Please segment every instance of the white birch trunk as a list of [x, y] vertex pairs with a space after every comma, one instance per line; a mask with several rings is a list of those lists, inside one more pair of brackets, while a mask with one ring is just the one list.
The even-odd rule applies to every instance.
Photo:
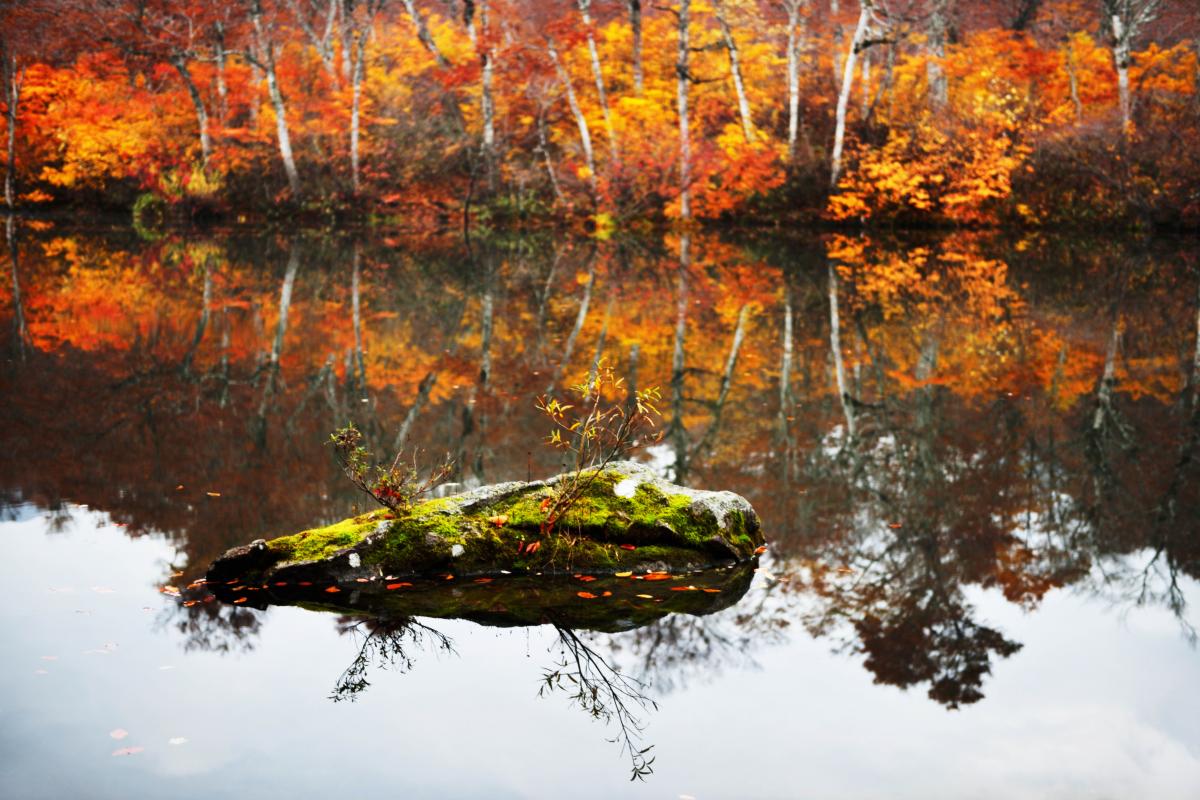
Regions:
[[831, 157], [831, 187], [836, 189], [841, 173], [841, 164], [844, 144], [846, 117], [854, 76], [854, 70], [857, 52], [866, 34], [871, 9], [868, 0], [862, 0], [861, 9], [853, 38], [845, 59], [842, 80], [841, 90], [839, 95], [835, 119], [835, 133], [833, 149]]
[[748, 98], [746, 92], [740, 66], [740, 55], [732, 29], [728, 22], [723, 3], [718, 1], [714, 5], [715, 13], [729, 58], [731, 75], [733, 80], [738, 107], [739, 116], [743, 130], [744, 137], [747, 142], [752, 142], [754, 137], [752, 115]]
[[689, 32], [690, 0], [680, 0], [678, 15], [678, 31], [676, 68], [677, 76], [677, 105], [679, 132], [680, 174], [680, 218], [686, 222], [692, 218], [690, 191], [691, 176], [689, 115], [688, 111], [690, 79], [689, 70]]

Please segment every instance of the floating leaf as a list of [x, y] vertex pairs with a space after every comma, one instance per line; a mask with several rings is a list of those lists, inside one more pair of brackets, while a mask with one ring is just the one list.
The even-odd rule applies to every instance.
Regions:
[[582, 582], [591, 582], [596, 580], [595, 576], [587, 575], [575, 575], [574, 577], [578, 580]]
[[655, 581], [668, 580], [672, 577], [669, 573], [656, 572], [644, 574], [643, 579], [649, 581]]
[[702, 591], [708, 593], [720, 593], [721, 589], [711, 588], [703, 588]]
[[590, 592], [582, 591], [577, 593], [578, 597], [586, 599], [596, 599], [598, 596]]
[[247, 602], [248, 598], [244, 596], [238, 598], [233, 601], [236, 604], [241, 604]]
[[394, 590], [399, 589], [405, 587], [409, 587], [413, 585], [412, 583], [408, 582], [389, 583], [386, 587], [387, 590]]
[[613, 573], [615, 577], [632, 577], [632, 571], [624, 571], [622, 572]]
[[214, 492], [208, 491], [210, 492], [206, 492], [206, 495], [210, 497], [219, 497], [222, 495], [218, 492]]
[[671, 587], [671, 591], [696, 591], [697, 587], [688, 585], [690, 586], [683, 586]]
[[480, 584], [485, 584], [489, 583], [493, 581], [493, 579], [489, 577], [481, 577], [474, 580], [475, 583]]
[[637, 597], [643, 599], [654, 599], [654, 596], [649, 594], [638, 594]]
[[336, 586], [331, 586], [323, 590], [327, 593], [338, 593], [342, 590]]

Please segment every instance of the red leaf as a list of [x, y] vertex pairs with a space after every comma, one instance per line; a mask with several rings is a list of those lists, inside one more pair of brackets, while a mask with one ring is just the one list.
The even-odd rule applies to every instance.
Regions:
[[578, 597], [586, 599], [594, 599], [598, 596], [590, 592], [582, 591], [577, 593]]
[[621, 544], [619, 548], [630, 551], [636, 550], [636, 546], [631, 544]]
[[338, 593], [342, 590], [334, 585], [323, 590], [327, 593]]
[[407, 582], [390, 583], [386, 587], [387, 590], [394, 590], [399, 589], [405, 587], [409, 587], [414, 584]]

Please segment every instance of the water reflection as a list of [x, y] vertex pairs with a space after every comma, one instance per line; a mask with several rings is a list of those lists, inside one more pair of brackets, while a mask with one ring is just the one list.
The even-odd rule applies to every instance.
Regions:
[[[982, 699], [992, 666], [1022, 645], [982, 616], [969, 599], [974, 588], [998, 588], [1010, 602], [1032, 610], [1050, 592], [1066, 586], [1124, 606], [1153, 603], [1169, 608], [1194, 638], [1180, 576], [1200, 577], [1197, 441], [1200, 436], [1200, 310], [1195, 249], [1190, 242], [991, 238], [963, 233], [915, 241], [841, 236], [731, 240], [701, 234], [582, 242], [546, 234], [473, 240], [393, 235], [172, 235], [147, 243], [120, 229], [82, 232], [11, 221], [6, 227], [10, 279], [0, 299], [7, 358], [0, 379], [0, 488], [7, 503], [84, 504], [108, 511], [129, 535], [163, 531], [186, 558], [186, 582], [229, 546], [342, 519], [358, 502], [321, 445], [330, 429], [353, 420], [379, 452], [399, 445], [455, 454], [463, 485], [554, 473], [557, 455], [538, 445], [545, 431], [532, 402], [538, 393], [581, 380], [602, 356], [633, 386], [663, 386], [669, 434], [650, 455], [656, 466], [686, 483], [741, 492], [759, 509], [772, 544], [771, 580], [730, 613], [711, 617], [667, 616], [612, 640], [610, 652], [668, 688], [724, 663], [743, 664], [794, 624], [855, 654], [881, 683], [920, 687], [949, 708]], [[199, 602], [172, 619], [195, 648], [250, 647], [258, 631], [251, 611]]]

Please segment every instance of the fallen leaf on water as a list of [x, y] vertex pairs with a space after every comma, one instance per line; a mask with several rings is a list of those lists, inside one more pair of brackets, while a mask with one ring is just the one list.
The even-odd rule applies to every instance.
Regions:
[[184, 737], [173, 737], [168, 740], [168, 744], [174, 746], [182, 745], [188, 742], [188, 739]]
[[183, 484], [179, 484], [175, 487], [176, 491], [179, 491], [184, 489], [184, 485]]
[[632, 571], [625, 571], [621, 572], [614, 573], [614, 577], [632, 577]]
[[478, 584], [484, 584], [492, 582], [493, 578], [484, 577], [478, 578], [473, 581]]
[[112, 739], [120, 740], [125, 738], [129, 735], [126, 730], [120, 728], [112, 730], [109, 734]]
[[128, 747], [120, 748], [112, 752], [112, 756], [128, 756], [143, 752], [144, 748], [140, 746], [134, 746], [132, 747]]
[[412, 586], [414, 584], [407, 582], [401, 582], [397, 583], [386, 584], [386, 590], [394, 590], [406, 587]]
[[273, 584], [277, 587], [282, 587], [287, 585], [287, 581], [278, 581]]
[[582, 591], [577, 593], [578, 597], [586, 599], [594, 599], [598, 596], [590, 592]]
[[304, 587], [308, 587], [313, 585], [311, 581], [300, 581], [297, 585]]
[[574, 577], [582, 582], [591, 582], [596, 580], [595, 576], [585, 575], [575, 575]]
[[612, 596], [612, 592], [610, 591], [605, 591], [602, 593], [602, 597], [608, 597]]
[[196, 600], [186, 600], [188, 601], [184, 601], [183, 606], [186, 607], [190, 607], [196, 605], [198, 601]]
[[335, 586], [331, 586], [323, 590], [327, 593], [338, 593], [342, 590]]
[[206, 495], [210, 497], [219, 497], [222, 495], [218, 492], [213, 492], [209, 491], [211, 492], [206, 492]]
[[444, 576], [444, 580], [451, 581], [449, 580], [454, 580], [455, 576], [452, 574], [448, 574]]
[[361, 578], [356, 578], [356, 582], [361, 583], [366, 583], [370, 582], [370, 578], [359, 577]]
[[248, 598], [244, 596], [243, 596], [233, 600], [234, 604], [241, 604], [247, 602]]
[[630, 551], [636, 550], [636, 546], [631, 544], [621, 544], [619, 548]]
[[489, 517], [488, 521], [497, 527], [502, 527], [508, 522], [508, 515], [504, 514]]
[[898, 522], [892, 522], [888, 524], [888, 528], [893, 529], [898, 529], [903, 527], [902, 523]]
[[637, 597], [643, 599], [654, 599], [654, 595], [644, 594], [638, 594]]
[[642, 577], [643, 579], [649, 581], [655, 581], [668, 580], [672, 577], [667, 573], [656, 572], [658, 573], [648, 573]]
[[719, 589], [711, 588], [703, 588], [702, 591], [708, 593], [718, 593], [722, 590]]
[[688, 585], [690, 586], [683, 586], [671, 587], [671, 591], [696, 591], [697, 587]]

